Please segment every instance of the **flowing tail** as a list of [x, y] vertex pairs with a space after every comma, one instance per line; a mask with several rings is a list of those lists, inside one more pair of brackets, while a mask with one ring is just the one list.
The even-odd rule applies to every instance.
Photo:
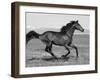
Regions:
[[39, 34], [34, 31], [30, 31], [30, 32], [26, 34], [26, 45], [29, 41], [30, 40], [33, 38], [39, 38], [40, 34]]

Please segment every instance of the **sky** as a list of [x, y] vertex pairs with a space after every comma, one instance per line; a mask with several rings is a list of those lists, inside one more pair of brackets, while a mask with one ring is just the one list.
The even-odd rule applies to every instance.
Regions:
[[[59, 31], [61, 27], [65, 25], [71, 21], [74, 20], [76, 20], [74, 21], [78, 20], [80, 25], [86, 30], [86, 33], [90, 32], [89, 31], [90, 16], [88, 15], [84, 15], [70, 14], [58, 14], [44, 13], [32, 13], [28, 12], [25, 14], [26, 26], [26, 33], [30, 31], [30, 30], [34, 30], [40, 33], [42, 33], [48, 30], [58, 31], [57, 30]], [[79, 33], [77, 30], [76, 33]]]

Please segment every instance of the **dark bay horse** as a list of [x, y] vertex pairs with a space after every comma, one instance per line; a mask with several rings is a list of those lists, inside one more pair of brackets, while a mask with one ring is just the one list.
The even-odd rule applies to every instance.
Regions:
[[76, 54], [78, 58], [78, 51], [77, 47], [73, 44], [72, 45], [73, 35], [75, 30], [79, 30], [79, 31], [83, 32], [84, 30], [79, 23], [78, 20], [76, 21], [72, 21], [67, 24], [61, 28], [62, 29], [58, 32], [52, 31], [47, 31], [42, 34], [39, 34], [34, 31], [30, 31], [30, 32], [26, 34], [26, 43], [29, 43], [27, 42], [33, 38], [37, 38], [41, 40], [42, 42], [46, 44], [46, 46], [45, 51], [49, 53], [55, 58], [57, 58], [52, 51], [52, 45], [64, 46], [65, 48], [68, 52], [67, 54], [61, 56], [64, 58], [66, 58], [70, 53], [70, 48], [74, 48], [76, 50]]

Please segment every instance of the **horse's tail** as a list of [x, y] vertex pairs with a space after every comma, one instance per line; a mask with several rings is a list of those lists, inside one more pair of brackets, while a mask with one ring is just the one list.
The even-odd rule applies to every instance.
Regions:
[[39, 38], [40, 34], [38, 34], [38, 33], [34, 31], [31, 31], [27, 33], [26, 36], [26, 43], [29, 43], [27, 42], [33, 38]]

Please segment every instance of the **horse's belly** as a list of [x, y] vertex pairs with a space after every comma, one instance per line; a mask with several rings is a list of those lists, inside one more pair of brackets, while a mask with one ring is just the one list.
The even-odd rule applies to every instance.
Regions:
[[53, 41], [52, 40], [53, 44], [58, 45], [64, 45], [64, 42]]
[[69, 44], [70, 42], [70, 41], [67, 36], [66, 38], [64, 37], [65, 38], [62, 37], [60, 38], [57, 39], [57, 38], [52, 42], [56, 45], [59, 45], [64, 46], [65, 44]]

